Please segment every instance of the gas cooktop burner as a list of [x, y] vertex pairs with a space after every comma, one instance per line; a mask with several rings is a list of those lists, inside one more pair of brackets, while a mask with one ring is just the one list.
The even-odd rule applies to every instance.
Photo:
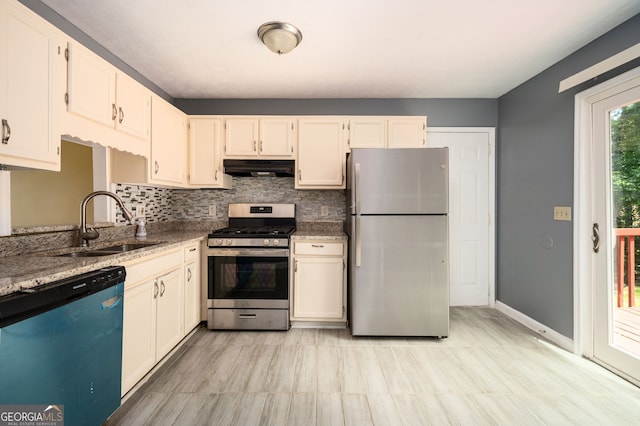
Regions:
[[294, 227], [257, 228], [249, 227], [235, 228], [237, 227], [227, 227], [229, 228], [224, 228], [213, 231], [211, 235], [220, 236], [226, 236], [231, 237], [247, 235], [248, 236], [257, 236], [261, 235], [270, 236], [287, 236], [291, 234], [295, 231]]

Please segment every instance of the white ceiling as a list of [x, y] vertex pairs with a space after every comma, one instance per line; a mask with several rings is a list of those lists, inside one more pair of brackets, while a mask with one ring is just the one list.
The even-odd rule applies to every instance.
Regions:
[[[98, 1], [76, 0], [41, 0], [174, 98], [497, 98], [621, 23], [640, 12], [640, 0], [235, 0], [116, 0]], [[263, 46], [255, 33], [260, 25], [273, 19], [288, 22], [299, 27], [303, 35], [302, 43], [289, 54], [278, 56]]]

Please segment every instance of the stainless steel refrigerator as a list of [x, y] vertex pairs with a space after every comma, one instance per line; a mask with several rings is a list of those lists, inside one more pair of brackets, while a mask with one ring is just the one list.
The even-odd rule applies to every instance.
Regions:
[[356, 336], [423, 336], [446, 337], [449, 333], [449, 271], [448, 214], [448, 148], [370, 149], [352, 149], [347, 159], [347, 218], [345, 229], [349, 236], [349, 305], [351, 333]]

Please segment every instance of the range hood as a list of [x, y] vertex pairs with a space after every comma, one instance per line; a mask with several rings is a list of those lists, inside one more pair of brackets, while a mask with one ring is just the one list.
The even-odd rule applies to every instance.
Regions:
[[224, 173], [233, 176], [267, 176], [290, 177], [295, 176], [295, 164], [294, 160], [253, 160], [243, 159], [239, 160], [233, 159], [226, 159], [223, 161], [224, 169]]

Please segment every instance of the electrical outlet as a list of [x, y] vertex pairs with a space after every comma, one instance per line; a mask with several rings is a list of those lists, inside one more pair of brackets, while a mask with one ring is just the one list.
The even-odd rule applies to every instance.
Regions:
[[328, 206], [321, 206], [321, 216], [325, 217], [329, 215], [329, 210]]
[[554, 207], [554, 220], [561, 221], [571, 221], [571, 207], [555, 206]]
[[136, 205], [135, 213], [135, 217], [138, 218], [144, 218], [146, 214], [146, 208], [144, 203], [140, 203]]
[[216, 216], [217, 212], [216, 205], [210, 205], [209, 208], [209, 216], [214, 217]]

